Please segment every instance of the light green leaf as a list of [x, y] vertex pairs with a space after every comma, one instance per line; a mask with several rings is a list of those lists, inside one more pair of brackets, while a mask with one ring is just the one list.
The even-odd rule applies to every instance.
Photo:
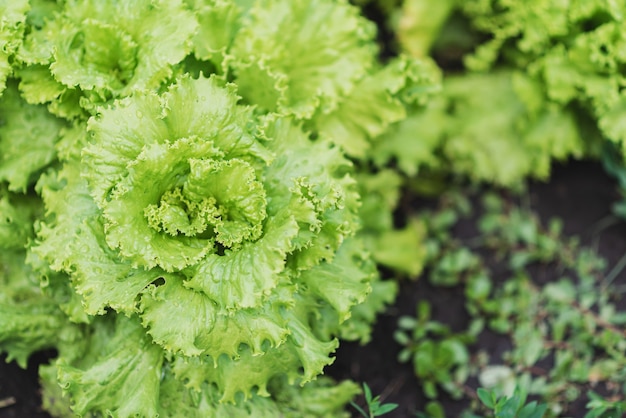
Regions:
[[77, 331], [67, 320], [63, 312], [59, 309], [55, 300], [43, 294], [39, 288], [36, 273], [25, 262], [25, 251], [17, 251], [3, 250], [0, 256], [0, 285], [2, 289], [0, 296], [0, 345], [0, 352], [7, 353], [7, 361], [16, 360], [22, 368], [26, 368], [29, 357], [36, 351], [52, 348], [75, 335]]
[[66, 87], [54, 79], [45, 65], [31, 65], [18, 70], [18, 74], [20, 79], [19, 85], [19, 89], [24, 99], [31, 104], [44, 104], [56, 100], [66, 91]]
[[234, 71], [242, 96], [248, 101], [270, 111], [292, 114], [299, 118], [309, 118], [319, 107], [334, 108], [339, 98], [351, 90], [372, 64], [376, 51], [373, 41], [375, 31], [373, 24], [359, 16], [359, 10], [344, 1], [323, 1], [299, 0], [287, 2], [276, 0], [262, 0], [255, 3], [247, 16], [242, 21], [242, 26], [235, 36], [227, 61]]
[[303, 369], [303, 373], [301, 377], [301, 384], [308, 382], [316, 378], [322, 372], [324, 367], [332, 363], [334, 358], [329, 357], [330, 353], [334, 352], [339, 344], [338, 340], [334, 339], [330, 341], [321, 341], [313, 334], [306, 322], [293, 315], [287, 316], [289, 328], [292, 334], [288, 337], [288, 342], [284, 345], [286, 349], [295, 350]]
[[376, 262], [400, 272], [407, 274], [413, 278], [417, 277], [420, 273], [425, 264], [427, 255], [424, 243], [426, 231], [425, 227], [422, 221], [414, 218], [402, 229], [396, 229], [385, 231], [377, 237], [372, 252], [372, 256]]
[[92, 0], [84, 2], [69, 1], [62, 16], [48, 24], [49, 37], [55, 45], [54, 60], [50, 68], [56, 79], [69, 87], [79, 85], [83, 90], [96, 89], [106, 89], [126, 95], [135, 90], [156, 87], [171, 71], [167, 66], [181, 61], [188, 50], [189, 39], [198, 24], [191, 14], [184, 10], [180, 1], [159, 1], [154, 4], [146, 0], [131, 2], [97, 2]]
[[55, 144], [58, 140], [60, 131], [64, 125], [62, 121], [49, 114], [45, 107], [28, 104], [22, 100], [14, 83], [10, 83], [7, 89], [0, 98], [0, 180], [8, 182], [10, 190], [24, 192], [28, 186], [36, 181], [37, 176], [42, 169], [53, 161], [55, 157]]
[[446, 0], [439, 2], [434, 2], [427, 0], [409, 0], [402, 3], [401, 10], [396, 29], [398, 40], [403, 50], [415, 57], [425, 57], [429, 55], [430, 50], [440, 33], [441, 28], [453, 10], [456, 3], [452, 0]]
[[27, 11], [30, 9], [28, 0], [2, 0], [0, 3], [0, 45], [3, 45], [0, 49], [0, 96], [6, 86], [6, 80], [12, 71], [12, 64], [10, 60], [21, 45], [25, 27]]
[[406, 61], [397, 60], [394, 64], [390, 64], [374, 73], [366, 76], [355, 85], [352, 91], [348, 92], [345, 99], [340, 101], [338, 107], [330, 112], [326, 109], [319, 109], [313, 117], [313, 123], [320, 133], [330, 138], [344, 149], [348, 155], [361, 159], [365, 158], [369, 151], [371, 139], [383, 133], [391, 123], [397, 122], [405, 118], [406, 114], [405, 108], [393, 95], [405, 82], [404, 66], [408, 65]]
[[344, 322], [339, 329], [340, 338], [351, 341], [358, 341], [362, 344], [365, 344], [371, 340], [371, 328], [378, 314], [382, 313], [387, 306], [392, 304], [396, 298], [398, 291], [398, 285], [396, 281], [392, 280], [387, 280], [383, 281], [378, 277], [371, 282], [372, 290], [366, 298], [364, 302], [354, 307], [351, 313], [351, 317]]
[[0, 246], [3, 250], [10, 249], [24, 249], [31, 238], [33, 238], [33, 221], [36, 215], [40, 215], [43, 211], [40, 199], [36, 197], [29, 196], [7, 192], [0, 189]]
[[[322, 372], [323, 367], [331, 363], [333, 359], [328, 356], [337, 346], [337, 341], [333, 340], [328, 342], [321, 341], [314, 336], [305, 324], [292, 314], [287, 314], [288, 327], [291, 333], [283, 344], [276, 347], [269, 347], [264, 353], [255, 355], [249, 347], [242, 345], [239, 351], [239, 355], [236, 359], [232, 359], [227, 356], [221, 356], [216, 360], [206, 356], [185, 358], [180, 356], [175, 358], [173, 369], [177, 379], [185, 379], [189, 387], [199, 389], [203, 383], [215, 383], [222, 394], [221, 402], [231, 402], [235, 400], [238, 393], [242, 392], [245, 398], [249, 398], [254, 393], [263, 396], [268, 396], [268, 383], [273, 377], [286, 375], [291, 385], [296, 381], [303, 384], [313, 379]], [[303, 374], [297, 371], [303, 367]], [[251, 390], [256, 387], [255, 393]]]
[[[269, 347], [277, 346], [284, 342], [288, 331], [285, 320], [280, 316], [280, 308], [284, 303], [272, 299], [257, 309], [241, 309], [231, 313], [222, 311], [217, 304], [200, 292], [185, 289], [181, 284], [179, 276], [165, 276], [165, 284], [153, 287], [143, 294], [141, 305], [143, 323], [152, 337], [168, 351], [181, 352], [188, 356], [207, 354], [217, 361], [223, 353], [230, 358], [239, 358], [241, 345], [245, 344], [255, 355], [261, 354]], [[176, 322], [170, 319], [176, 317]]]
[[[305, 270], [317, 264], [323, 259], [330, 260], [336, 250], [346, 237], [351, 236], [359, 227], [358, 209], [359, 205], [359, 196], [355, 180], [351, 175], [352, 165], [330, 141], [320, 139], [313, 143], [300, 128], [289, 119], [281, 119], [274, 116], [267, 118], [262, 131], [263, 137], [268, 139], [268, 147], [277, 157], [264, 171], [265, 184], [271, 184], [271, 194], [268, 193], [268, 215], [273, 216], [288, 206], [298, 222], [301, 231], [296, 239], [297, 250], [288, 261], [290, 266], [300, 270]], [[324, 161], [323, 170], [315, 161]]]
[[256, 307], [260, 305], [264, 296], [268, 294], [277, 286], [280, 279], [279, 273], [285, 268], [287, 254], [292, 248], [291, 242], [298, 232], [298, 227], [294, 219], [288, 216], [275, 216], [267, 221], [264, 236], [257, 241], [244, 244], [241, 248], [233, 250], [226, 250], [225, 255], [211, 254], [191, 269], [188, 274], [191, 278], [184, 284], [188, 288], [203, 292], [220, 307], [227, 310]]
[[210, 333], [215, 325], [215, 320], [217, 308], [213, 302], [199, 293], [187, 290], [182, 285], [182, 276], [167, 274], [160, 278], [163, 284], [156, 282], [142, 295], [141, 310], [141, 317], [143, 325], [156, 342], [169, 351], [179, 351], [188, 356], [196, 356], [202, 353], [201, 349], [195, 344], [196, 340], [206, 333]]
[[[162, 350], [146, 337], [143, 329], [135, 318], [121, 316], [116, 316], [114, 326], [110, 328], [100, 322], [95, 326], [107, 327], [107, 330], [97, 330], [100, 334], [93, 338], [89, 355], [75, 362], [67, 361], [61, 356], [57, 362], [59, 381], [65, 393], [71, 396], [72, 401], [71, 408], [77, 414], [95, 413], [108, 414], [120, 417], [145, 416], [157, 416], [159, 388], [163, 358]], [[107, 321], [112, 318], [106, 318], [101, 321]]]
[[[97, 208], [88, 192], [86, 184], [79, 176], [77, 164], [68, 163], [58, 174], [44, 176], [37, 185], [45, 201], [47, 214], [54, 214], [54, 219], [38, 225], [37, 236], [38, 240], [31, 250], [39, 257], [47, 261], [53, 270], [72, 273], [72, 279], [76, 290], [83, 298], [85, 311], [91, 315], [104, 313], [105, 307], [110, 306], [127, 313], [134, 312], [137, 294], [160, 275], [160, 271], [151, 271], [134, 270], [129, 262], [120, 261], [104, 240], [103, 226]], [[73, 205], [65, 205], [70, 200]]]
[[193, 50], [194, 54], [198, 59], [211, 61], [219, 69], [223, 71], [224, 61], [225, 56], [232, 43], [235, 36], [241, 25], [241, 17], [242, 11], [235, 2], [226, 0], [188, 0], [187, 3], [189, 3], [197, 18], [199, 23], [199, 27], [193, 38]]
[[332, 262], [325, 262], [302, 273], [298, 281], [306, 285], [309, 290], [329, 303], [337, 313], [339, 317], [339, 322], [343, 322], [350, 317], [352, 308], [363, 302], [371, 290], [369, 282], [376, 276], [376, 272], [360, 242], [356, 239], [349, 239], [342, 244]]

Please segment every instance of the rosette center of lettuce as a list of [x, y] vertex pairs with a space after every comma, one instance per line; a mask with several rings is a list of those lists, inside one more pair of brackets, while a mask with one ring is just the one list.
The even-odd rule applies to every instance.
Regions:
[[189, 173], [181, 185], [164, 193], [158, 204], [151, 204], [146, 208], [145, 215], [153, 229], [165, 232], [173, 236], [180, 235], [212, 238], [223, 247], [230, 248], [238, 246], [244, 241], [257, 240], [262, 232], [262, 223], [266, 216], [266, 201], [263, 186], [256, 178], [254, 168], [245, 161], [238, 159], [225, 160], [205, 159], [190, 159], [189, 164]]
[[143, 266], [159, 265], [169, 271], [181, 269], [198, 261], [209, 253], [221, 252], [225, 249], [237, 249], [243, 242], [256, 240], [261, 236], [266, 215], [266, 198], [263, 184], [256, 179], [255, 169], [250, 163], [238, 158], [227, 158], [212, 142], [202, 138], [193, 136], [170, 142], [158, 143], [145, 146], [128, 167], [128, 175], [115, 185], [104, 208], [104, 216], [108, 223], [107, 232], [107, 241], [111, 247], [118, 248], [125, 257], [140, 261]]
[[198, 202], [191, 201], [184, 194], [181, 188], [177, 188], [163, 194], [159, 203], [149, 205], [145, 210], [145, 215], [151, 227], [160, 232], [165, 232], [173, 236], [180, 234], [187, 236], [192, 236], [201, 235], [206, 232], [208, 227], [217, 223], [220, 217], [220, 212], [217, 206], [214, 198], [208, 198]]

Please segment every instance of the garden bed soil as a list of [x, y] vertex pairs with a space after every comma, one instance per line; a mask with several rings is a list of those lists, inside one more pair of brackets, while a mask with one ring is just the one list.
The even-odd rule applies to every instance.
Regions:
[[[420, 300], [428, 300], [433, 306], [433, 319], [449, 324], [453, 330], [460, 331], [469, 323], [469, 317], [464, 308], [463, 291], [460, 287], [452, 288], [436, 288], [430, 285], [427, 280], [402, 281], [397, 303], [380, 316], [375, 327], [372, 342], [364, 346], [354, 343], [343, 343], [337, 352], [337, 361], [327, 369], [328, 374], [338, 379], [351, 379], [357, 382], [367, 382], [375, 395], [379, 394], [384, 402], [390, 402], [400, 404], [396, 410], [385, 416], [391, 418], [415, 417], [415, 411], [422, 411], [427, 400], [424, 396], [410, 364], [399, 364], [396, 359], [401, 347], [392, 339], [399, 317], [405, 315], [414, 316], [416, 303]], [[611, 205], [618, 199], [615, 182], [606, 175], [599, 164], [588, 162], [573, 162], [566, 165], [557, 166], [549, 183], [533, 183], [529, 188], [530, 205], [544, 221], [554, 216], [563, 219], [565, 235], [579, 235], [584, 245], [594, 246], [608, 262], [609, 270], [626, 252], [626, 222], [617, 222], [598, 233], [598, 223], [610, 216]], [[42, 353], [32, 357], [27, 370], [22, 370], [14, 363], [5, 363], [4, 357], [0, 358], [0, 402], [10, 399], [15, 401], [10, 405], [0, 408], [0, 418], [41, 418], [49, 416], [41, 408], [37, 371], [38, 364], [49, 360], [51, 353]], [[506, 350], [508, 341], [494, 334], [486, 334], [473, 349], [483, 348], [493, 354]], [[468, 404], [450, 399], [440, 399], [448, 417], [457, 417]], [[454, 233], [467, 237], [476, 233], [474, 224], [471, 219], [460, 223]], [[583, 401], [567, 414], [573, 418], [585, 416]], [[626, 283], [626, 275], [622, 274], [615, 281]], [[419, 210], [418, 204], [413, 201], [412, 210]]]

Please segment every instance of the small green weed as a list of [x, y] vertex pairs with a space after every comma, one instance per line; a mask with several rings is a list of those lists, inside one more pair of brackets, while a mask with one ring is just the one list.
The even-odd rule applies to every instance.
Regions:
[[622, 417], [626, 411], [626, 400], [608, 400], [591, 391], [587, 394], [590, 400], [587, 405], [589, 411], [584, 418], [613, 418]]
[[362, 408], [357, 404], [355, 402], [351, 402], [351, 405], [365, 418], [371, 418], [381, 416], [386, 414], [396, 409], [398, 405], [394, 403], [390, 403], [384, 404], [380, 402], [380, 396], [373, 397], [371, 390], [367, 384], [368, 383], [363, 383], [363, 392], [367, 408], [367, 411]]
[[514, 391], [513, 395], [509, 397], [505, 396], [498, 397], [495, 391], [491, 391], [480, 387], [477, 391], [477, 395], [483, 404], [489, 409], [493, 411], [493, 417], [498, 418], [542, 418], [548, 407], [546, 404], [539, 404], [536, 400], [526, 404], [527, 394], [518, 388]]
[[456, 398], [461, 398], [463, 394], [461, 387], [467, 377], [470, 357], [467, 346], [475, 341], [475, 337], [469, 333], [452, 333], [448, 326], [440, 322], [431, 320], [431, 308], [429, 302], [422, 301], [417, 305], [417, 318], [405, 316], [399, 319], [399, 328], [394, 337], [404, 348], [399, 355], [399, 361], [403, 362], [412, 361], [415, 373], [422, 383], [425, 395], [429, 398], [436, 398], [438, 394], [438, 386]]
[[[465, 309], [470, 318], [469, 326], [460, 332], [452, 332], [449, 326], [432, 317], [429, 302], [418, 302], [416, 317], [400, 317], [395, 339], [404, 347], [399, 356], [400, 362], [412, 361], [425, 395], [432, 400], [424, 416], [437, 418], [445, 416], [436, 402], [441, 389], [456, 399], [467, 399], [474, 412], [486, 406], [494, 411], [495, 417], [550, 417], [565, 416], [571, 403], [587, 396], [587, 418], [620, 417], [626, 408], [626, 313], [617, 308], [613, 280], [621, 268], [619, 262], [609, 274], [605, 273], [606, 262], [593, 251], [581, 246], [578, 239], [563, 236], [561, 222], [553, 219], [545, 227], [530, 210], [511, 199], [505, 199], [493, 192], [482, 195], [482, 210], [475, 223], [476, 236], [460, 239], [455, 237], [454, 228], [473, 211], [470, 199], [458, 193], [443, 196], [439, 210], [424, 212], [422, 218], [427, 229], [427, 265], [424, 278], [440, 288], [462, 286], [465, 297]], [[504, 335], [510, 342], [510, 347], [500, 356], [471, 349], [473, 342], [480, 348], [480, 340], [486, 332]], [[469, 378], [475, 378], [483, 388], [476, 391], [467, 385]], [[542, 402], [525, 404], [527, 395], [532, 395]], [[465, 418], [476, 416], [468, 412]]]

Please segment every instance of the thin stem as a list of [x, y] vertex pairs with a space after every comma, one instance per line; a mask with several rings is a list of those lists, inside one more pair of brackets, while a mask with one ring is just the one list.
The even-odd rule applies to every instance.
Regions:
[[614, 215], [608, 215], [602, 218], [591, 226], [588, 230], [591, 236], [595, 236], [604, 230], [616, 224], [621, 223], [622, 219]]
[[585, 314], [591, 316], [596, 323], [598, 325], [615, 333], [624, 337], [626, 337], [626, 331], [620, 329], [614, 325], [602, 318], [594, 312], [589, 309], [581, 307], [576, 301], [571, 305], [580, 312], [585, 315]]
[[626, 267], [626, 254], [624, 254], [615, 265], [607, 275], [602, 281], [603, 290], [605, 290], [613, 281]]

